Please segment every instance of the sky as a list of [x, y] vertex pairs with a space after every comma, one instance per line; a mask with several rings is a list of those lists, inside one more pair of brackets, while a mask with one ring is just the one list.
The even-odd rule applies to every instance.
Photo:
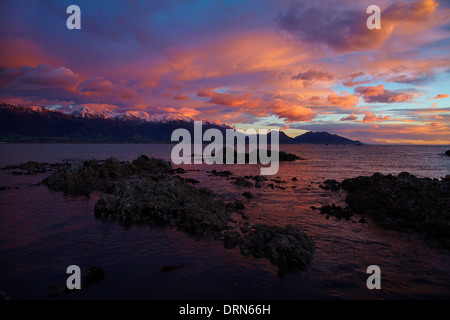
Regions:
[[[0, 101], [62, 110], [79, 106], [87, 106], [96, 110], [110, 109], [119, 111], [140, 110], [153, 114], [178, 113], [243, 129], [254, 128], [279, 129], [293, 137], [308, 131], [326, 131], [367, 143], [382, 144], [450, 144], [450, 0], [421, 0], [405, 1], [383, 0], [358, 1], [336, 0], [269, 1], [257, 0], [223, 1], [203, 0], [129, 1], [1, 0], [0, 5]], [[81, 30], [68, 30], [66, 8], [74, 4], [81, 8]], [[366, 28], [367, 7], [374, 4], [381, 8], [381, 30]]]

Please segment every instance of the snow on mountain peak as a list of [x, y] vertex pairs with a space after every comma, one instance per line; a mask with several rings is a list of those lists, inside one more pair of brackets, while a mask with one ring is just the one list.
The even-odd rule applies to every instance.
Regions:
[[73, 116], [85, 118], [101, 118], [105, 119], [110, 118], [115, 113], [109, 109], [105, 109], [101, 111], [96, 110], [87, 106], [78, 106], [74, 108], [69, 112], [68, 113]]
[[[165, 123], [175, 121], [192, 122], [197, 120], [197, 119], [177, 113], [166, 113], [150, 115], [149, 113], [141, 110], [136, 111], [132, 110], [123, 112], [120, 112], [106, 108], [101, 110], [98, 110], [86, 105], [79, 105], [68, 110], [64, 109], [58, 110], [61, 112], [76, 117], [93, 119], [91, 118], [110, 119], [121, 121], [138, 121], [158, 123]], [[46, 110], [58, 112], [58, 111], [37, 106], [29, 107], [27, 109], [39, 112]], [[201, 120], [204, 122], [209, 122], [205, 120]]]

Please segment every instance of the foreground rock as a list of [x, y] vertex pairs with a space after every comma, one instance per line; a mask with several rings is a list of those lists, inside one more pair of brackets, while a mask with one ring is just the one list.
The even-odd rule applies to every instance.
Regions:
[[343, 218], [346, 220], [350, 220], [350, 219], [353, 215], [353, 213], [347, 208], [342, 208], [341, 206], [337, 206], [334, 204], [330, 205], [325, 205], [320, 208], [320, 213], [322, 214], [326, 214], [328, 219], [330, 217], [328, 216], [333, 216], [337, 218], [337, 219], [341, 219]]
[[86, 271], [84, 275], [85, 277], [85, 285], [88, 286], [100, 281], [104, 278], [105, 274], [102, 268], [100, 267], [95, 266], [91, 267]]
[[188, 184], [180, 178], [168, 176], [154, 176], [128, 181], [117, 181], [114, 185], [113, 193], [103, 193], [95, 206], [95, 215], [99, 218], [116, 220], [123, 224], [140, 223], [165, 226], [175, 226], [189, 233], [197, 235], [207, 234], [218, 235], [227, 228], [231, 218], [231, 207], [222, 201], [216, 199], [213, 193], [206, 189], [198, 189]]
[[314, 255], [315, 247], [313, 240], [307, 236], [304, 232], [290, 225], [283, 229], [277, 226], [269, 226], [261, 224], [257, 224], [252, 228], [239, 244], [242, 253], [247, 254], [251, 254], [256, 257], [267, 257], [272, 262], [283, 268], [290, 267], [303, 267], [311, 263]]
[[[250, 254], [256, 257], [267, 257], [273, 263], [284, 268], [303, 267], [311, 262], [314, 254], [314, 242], [302, 231], [291, 226], [284, 228], [263, 225], [259, 224], [252, 227], [248, 224], [240, 230], [245, 235], [229, 229], [237, 228], [236, 221], [232, 219], [232, 212], [240, 212], [243, 219], [249, 219], [240, 211], [246, 208], [241, 201], [226, 203], [208, 189], [194, 187], [191, 180], [175, 175], [178, 171], [172, 170], [170, 163], [163, 160], [142, 156], [131, 162], [122, 162], [112, 157], [102, 162], [93, 160], [62, 165], [43, 181], [50, 189], [72, 194], [86, 194], [94, 190], [103, 192], [95, 205], [94, 212], [96, 217], [100, 219], [113, 220], [125, 225], [136, 224], [144, 224], [176, 227], [190, 234], [212, 236], [223, 241], [226, 248], [230, 248], [239, 245], [243, 254]], [[239, 185], [254, 185], [246, 179], [239, 177], [233, 181]], [[259, 176], [249, 176], [252, 180], [259, 181]], [[250, 192], [243, 196], [253, 196]]]
[[447, 150], [445, 153], [446, 156], [450, 156], [450, 150]]
[[445, 245], [450, 247], [450, 179], [445, 178], [441, 180], [426, 178], [418, 178], [404, 171], [397, 176], [376, 173], [370, 177], [359, 177], [342, 181], [341, 186], [347, 193], [346, 201], [349, 209], [355, 213], [363, 214], [372, 217], [374, 221], [386, 228], [405, 231], [419, 232], [443, 241]]
[[41, 182], [46, 185], [52, 190], [57, 191], [61, 191], [68, 194], [88, 194], [95, 190], [105, 191], [113, 187], [113, 181], [119, 179], [127, 178], [133, 175], [164, 173], [169, 172], [172, 168], [170, 162], [161, 159], [149, 158], [145, 155], [141, 155], [136, 159], [131, 162], [120, 161], [113, 157], [109, 158], [104, 161], [91, 160], [82, 162], [68, 163], [64, 164], [56, 170], [48, 177]]
[[329, 179], [325, 181], [324, 180], [323, 184], [320, 184], [319, 187], [325, 190], [331, 190], [336, 191], [341, 189], [341, 184], [338, 182], [334, 180]]

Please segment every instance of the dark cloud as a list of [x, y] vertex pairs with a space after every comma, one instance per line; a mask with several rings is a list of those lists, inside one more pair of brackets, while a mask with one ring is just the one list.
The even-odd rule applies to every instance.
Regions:
[[34, 67], [25, 66], [21, 68], [22, 75], [17, 78], [12, 85], [16, 88], [25, 89], [33, 89], [47, 87], [56, 87], [65, 88], [73, 86], [77, 83], [80, 76], [76, 74], [71, 70], [67, 68], [63, 67], [54, 68], [47, 64], [39, 64], [38, 66]]
[[356, 7], [352, 1], [352, 6], [347, 5], [337, 6], [335, 1], [317, 1], [312, 4], [297, 2], [292, 3], [285, 12], [279, 14], [277, 21], [279, 28], [294, 35], [301, 41], [324, 44], [339, 51], [368, 51], [379, 48], [391, 35], [396, 26], [401, 24], [408, 25], [417, 24], [429, 20], [438, 5], [434, 0], [422, 0], [410, 3], [396, 2], [387, 7], [382, 13], [382, 28], [377, 30], [369, 30], [366, 25], [367, 15], [365, 10], [368, 5], [360, 4]]
[[353, 114], [350, 115], [346, 117], [341, 118], [340, 121], [352, 121], [357, 120], [357, 117]]
[[107, 80], [102, 77], [95, 77], [86, 80], [79, 84], [78, 89], [82, 92], [106, 92], [111, 90], [113, 86], [111, 82]]
[[388, 103], [405, 102], [411, 100], [415, 98], [416, 94], [415, 92], [407, 92], [399, 90], [395, 91], [384, 89], [384, 85], [379, 85], [377, 86], [360, 86], [355, 89], [355, 94], [359, 95], [363, 97], [365, 102], [370, 103]]
[[332, 80], [334, 77], [330, 74], [324, 71], [319, 71], [311, 69], [310, 69], [305, 72], [301, 72], [291, 77], [291, 80], [302, 80], [303, 82], [303, 87], [308, 87], [315, 83], [317, 81], [323, 81]]

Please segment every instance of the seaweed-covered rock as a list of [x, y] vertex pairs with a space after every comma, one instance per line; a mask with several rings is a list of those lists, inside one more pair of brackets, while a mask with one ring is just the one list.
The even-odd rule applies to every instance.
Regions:
[[254, 194], [253, 194], [250, 192], [243, 192], [242, 194], [245, 198], [250, 199], [254, 198], [255, 197]]
[[329, 216], [334, 216], [339, 219], [345, 218], [344, 219], [348, 220], [354, 215], [351, 211], [346, 208], [342, 208], [341, 206], [337, 206], [334, 204], [330, 205], [325, 205], [320, 208], [320, 213], [323, 214], [327, 214], [327, 218]]
[[314, 255], [315, 247], [313, 240], [306, 235], [303, 231], [289, 224], [285, 229], [277, 226], [270, 226], [258, 224], [254, 226], [242, 240], [240, 244], [241, 253], [250, 254], [256, 257], [267, 257], [271, 262], [276, 264], [281, 267], [303, 267], [311, 263]]
[[105, 274], [102, 268], [100, 267], [95, 266], [91, 267], [86, 271], [84, 275], [85, 277], [85, 285], [88, 286], [100, 281], [104, 278]]
[[292, 161], [299, 160], [303, 160], [305, 159], [297, 155], [292, 153], [288, 153], [283, 151], [279, 151], [279, 160], [280, 162], [285, 161]]
[[450, 180], [442, 179], [418, 178], [406, 172], [402, 172], [397, 176], [376, 173], [372, 176], [362, 176], [342, 181], [342, 187], [347, 193], [346, 201], [350, 210], [354, 212], [372, 217], [374, 221], [384, 227], [404, 231], [411, 231], [423, 233], [435, 238], [443, 240], [450, 246]]
[[253, 183], [242, 177], [236, 177], [238, 178], [232, 180], [235, 180], [232, 183], [238, 186], [247, 187], [253, 187]]
[[241, 236], [239, 232], [235, 231], [227, 231], [224, 233], [224, 237], [223, 240], [225, 248], [231, 248], [239, 244], [241, 240]]
[[103, 191], [109, 189], [115, 180], [129, 177], [133, 175], [153, 174], [169, 172], [172, 168], [170, 162], [161, 159], [149, 158], [145, 155], [141, 155], [131, 163], [124, 161], [120, 161], [113, 157], [109, 158], [104, 161], [90, 160], [82, 162], [66, 163], [57, 169], [48, 177], [41, 182], [48, 186], [51, 190], [60, 191], [69, 194], [88, 194], [92, 191], [97, 190]]
[[117, 181], [114, 186], [114, 191], [110, 194], [104, 193], [95, 205], [95, 215], [100, 218], [113, 219], [125, 224], [136, 223], [148, 223], [154, 225], [163, 225], [176, 226], [189, 233], [196, 234], [212, 233], [216, 235], [227, 228], [227, 224], [230, 220], [230, 207], [222, 201], [216, 199], [213, 193], [206, 189], [198, 189], [175, 177], [167, 176], [160, 177], [146, 177], [138, 180], [124, 181]]
[[319, 187], [325, 190], [331, 190], [336, 191], [341, 189], [341, 184], [335, 180], [329, 179], [325, 181], [324, 180], [323, 184], [320, 184]]

